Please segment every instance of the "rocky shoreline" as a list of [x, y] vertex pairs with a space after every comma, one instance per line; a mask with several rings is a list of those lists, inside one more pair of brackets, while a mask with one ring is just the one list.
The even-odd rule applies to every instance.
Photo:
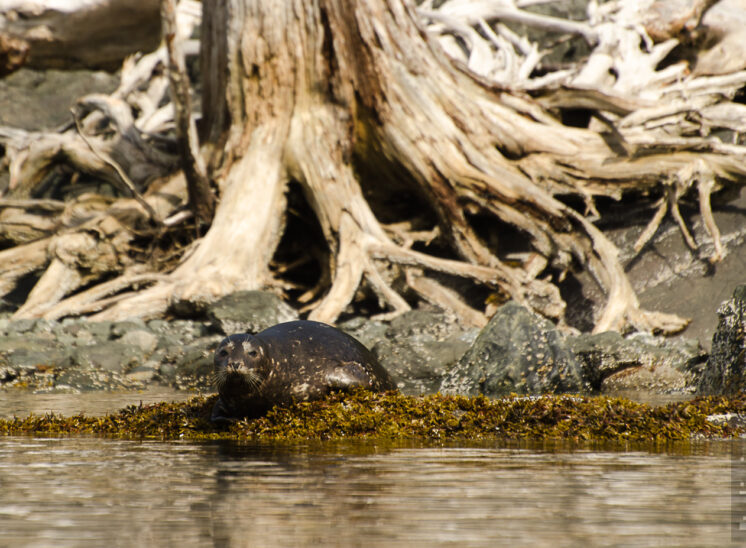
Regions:
[[[639, 254], [633, 244], [650, 219], [651, 211], [622, 201], [601, 227], [619, 248], [629, 276], [643, 308], [676, 313], [693, 319], [684, 334], [668, 339], [641, 334], [624, 337], [617, 333], [571, 335], [557, 330], [553, 325], [511, 302], [503, 306], [483, 330], [465, 326], [437, 309], [419, 308], [388, 322], [353, 316], [338, 325], [370, 347], [397, 382], [402, 393], [412, 395], [445, 392], [495, 397], [509, 393], [564, 392], [634, 395], [644, 400], [646, 394], [662, 394], [686, 397], [694, 393], [734, 393], [744, 387], [744, 292], [737, 289], [733, 299], [727, 300], [734, 287], [743, 282], [743, 258], [746, 251], [746, 193], [740, 196], [713, 196], [713, 212], [728, 254], [715, 268], [707, 262], [712, 242], [694, 206], [681, 209], [696, 241], [704, 246], [699, 253], [692, 253], [674, 222], [666, 219], [653, 239]], [[0, 390], [22, 390], [46, 392], [80, 392], [92, 390], [139, 390], [160, 386], [211, 391], [212, 351], [225, 334], [246, 331], [255, 332], [276, 323], [298, 318], [297, 312], [273, 295], [258, 292], [230, 295], [204, 310], [174, 309], [174, 315], [185, 319], [101, 323], [70, 319], [54, 322], [39, 320], [10, 320], [17, 305], [0, 301]], [[100, 72], [33, 71], [23, 69], [0, 81], [0, 122], [32, 130], [51, 127], [69, 120], [68, 106], [84, 93], [109, 93], [117, 84], [118, 76]], [[581, 330], [589, 330], [604, 298], [591, 280], [582, 280], [581, 287], [567, 286], [568, 323]], [[0, 189], [8, 185], [7, 173], [0, 174]], [[713, 313], [722, 300], [719, 327]]]
[[[615, 332], [573, 335], [558, 331], [551, 323], [511, 301], [501, 307], [483, 330], [463, 326], [454, 318], [438, 310], [416, 309], [388, 322], [355, 317], [339, 323], [339, 327], [359, 339], [374, 352], [405, 395], [442, 393], [499, 397], [511, 394], [571, 393], [576, 394], [667, 394], [674, 395], [735, 393], [745, 388], [744, 358], [746, 323], [746, 286], [738, 286], [732, 299], [719, 307], [720, 321], [709, 356], [697, 341], [636, 334], [626, 338]], [[202, 320], [163, 320], [114, 322], [18, 320], [0, 316], [0, 390], [24, 389], [36, 392], [77, 392], [93, 390], [132, 390], [160, 386], [211, 392], [212, 351], [227, 333], [256, 332], [277, 323], [298, 318], [297, 312], [271, 293], [240, 292], [221, 299], [203, 311]]]

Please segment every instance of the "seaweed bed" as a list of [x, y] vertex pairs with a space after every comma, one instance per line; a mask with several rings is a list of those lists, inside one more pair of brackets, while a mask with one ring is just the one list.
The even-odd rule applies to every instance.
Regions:
[[90, 434], [128, 438], [184, 439], [289, 440], [334, 440], [357, 439], [382, 440], [405, 439], [429, 441], [455, 441], [501, 439], [538, 439], [658, 441], [734, 437], [746, 433], [743, 424], [716, 423], [707, 419], [709, 415], [730, 413], [746, 415], [746, 394], [733, 397], [706, 397], [654, 407], [620, 398], [567, 396], [509, 397], [493, 400], [483, 397], [447, 396], [439, 394], [421, 397], [405, 396], [395, 392], [380, 394], [360, 390], [345, 394], [333, 394], [321, 401], [296, 403], [272, 410], [261, 419], [237, 421], [221, 428], [208, 421], [215, 397], [196, 397], [186, 402], [131, 406], [103, 417], [44, 415], [0, 420], [0, 435], [26, 434], [43, 435]]

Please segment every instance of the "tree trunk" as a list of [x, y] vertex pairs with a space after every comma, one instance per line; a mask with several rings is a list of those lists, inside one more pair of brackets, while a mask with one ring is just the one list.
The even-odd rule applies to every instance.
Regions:
[[[607, 303], [596, 323], [596, 331], [628, 328], [672, 332], [682, 329], [687, 321], [672, 315], [642, 311], [619, 260], [617, 249], [589, 219], [557, 198], [562, 195], [580, 196], [594, 212], [593, 196], [618, 196], [626, 189], [649, 190], [660, 188], [675, 174], [685, 187], [698, 185], [705, 218], [709, 212], [709, 193], [722, 179], [743, 176], [746, 171], [734, 147], [701, 140], [651, 138], [632, 122], [633, 102], [587, 90], [553, 90], [534, 99], [526, 93], [492, 87], [447, 59], [439, 45], [418, 24], [414, 9], [398, 0], [293, 0], [286, 2], [254, 0], [203, 1], [201, 61], [202, 77], [202, 152], [207, 155], [208, 177], [218, 186], [219, 202], [211, 228], [172, 272], [147, 289], [100, 304], [103, 309], [94, 319], [161, 316], [175, 300], [207, 302], [232, 291], [268, 287], [279, 283], [269, 267], [285, 228], [286, 194], [290, 180], [299, 183], [327, 241], [331, 286], [313, 307], [309, 317], [333, 323], [362, 287], [370, 289], [393, 315], [409, 309], [412, 291], [422, 298], [452, 309], [474, 324], [485, 323], [485, 306], [474, 309], [456, 297], [446, 279], [465, 278], [563, 323], [565, 306], [556, 283], [575, 267], [587, 267], [607, 292]], [[384, 226], [375, 216], [360, 181], [377, 181], [371, 192], [390, 195], [402, 187], [383, 176], [371, 177], [378, 167], [381, 174], [402, 173], [429, 205], [450, 256], [426, 245], [412, 246], [428, 230]], [[615, 116], [612, 143], [605, 125], [602, 130], [566, 127], [546, 109], [581, 104]], [[486, 240], [473, 225], [475, 215], [487, 216], [497, 226], [513, 226], [525, 237], [524, 253], [511, 255], [515, 242]]]

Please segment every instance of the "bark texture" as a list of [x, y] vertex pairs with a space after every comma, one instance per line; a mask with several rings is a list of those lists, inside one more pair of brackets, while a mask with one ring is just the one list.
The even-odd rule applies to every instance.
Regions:
[[[99, 310], [95, 319], [160, 316], [176, 301], [207, 302], [232, 291], [288, 286], [272, 262], [285, 228], [288, 183], [298, 183], [321, 228], [328, 252], [319, 285], [302, 296], [313, 319], [333, 322], [363, 289], [373, 292], [389, 315], [407, 311], [416, 297], [447, 307], [472, 324], [483, 325], [490, 307], [462, 300], [452, 280], [463, 279], [488, 288], [498, 300], [511, 298], [563, 324], [565, 305], [556, 284], [575, 268], [587, 268], [606, 291], [607, 303], [596, 322], [595, 331], [632, 328], [673, 333], [686, 325], [685, 318], [641, 310], [613, 245], [594, 224], [596, 196], [619, 197], [627, 190], [661, 194], [659, 205], [637, 247], [644, 246], [668, 212], [679, 220], [678, 199], [694, 188], [715, 246], [714, 263], [723, 255], [709, 205], [710, 194], [727, 181], [741, 181], [746, 171], [742, 146], [683, 130], [681, 120], [743, 86], [746, 75], [736, 72], [727, 80], [698, 80], [669, 103], [682, 67], [656, 68], [674, 44], [669, 40], [641, 49], [639, 28], [634, 35], [599, 25], [563, 22], [517, 9], [479, 12], [484, 3], [472, 2], [472, 11], [458, 12], [460, 2], [449, 2], [436, 14], [427, 2], [418, 8], [396, 0], [292, 0], [284, 3], [255, 0], [203, 1], [200, 61], [202, 73], [201, 154], [205, 156], [206, 176], [215, 183], [220, 198], [209, 231], [186, 251], [180, 263], [167, 275], [149, 275], [118, 245], [107, 251], [99, 234], [114, 234], [128, 242], [134, 239], [132, 225], [117, 221], [110, 208], [96, 218], [96, 237], [68, 238], [43, 275], [68, 281], [36, 298], [33, 292], [17, 316], [53, 316]], [[581, 35], [596, 45], [586, 64], [573, 74], [555, 75], [551, 87], [535, 76], [536, 52], [494, 21], [499, 18]], [[150, 189], [141, 196], [142, 178], [127, 184], [141, 225], [170, 227], [180, 221], [179, 203], [159, 204], [160, 192]], [[395, 197], [406, 186], [427, 204], [427, 211], [396, 223], [382, 223], [374, 212], [370, 195]], [[91, 251], [119, 277], [62, 301], [64, 295], [99, 275], [95, 267], [86, 278], [71, 264]], [[513, 72], [478, 57], [485, 35], [493, 48], [516, 55]], [[189, 110], [183, 89], [173, 94], [182, 143], [189, 139]], [[590, 111], [594, 121], [586, 128], [564, 126], [557, 112], [579, 108]], [[465, 37], [462, 62], [449, 60], [443, 46], [459, 32]], [[520, 243], [493, 230], [488, 234], [475, 228], [475, 218], [515, 230]], [[129, 178], [111, 167], [113, 160], [100, 167], [120, 184]], [[10, 250], [6, 278], [19, 275]], [[142, 282], [154, 285], [128, 294], [120, 290]], [[581, 198], [586, 210], [572, 209], [566, 197]], [[710, 3], [691, 11], [698, 19]], [[111, 146], [98, 159], [114, 158]], [[493, 22], [476, 35], [472, 27]], [[16, 189], [32, 176], [17, 177]], [[198, 159], [193, 139], [187, 150]], [[512, 74], [514, 86], [499, 80]], [[36, 229], [51, 239], [52, 229]], [[26, 269], [40, 268], [41, 258]], [[607, 81], [613, 67], [618, 77]]]

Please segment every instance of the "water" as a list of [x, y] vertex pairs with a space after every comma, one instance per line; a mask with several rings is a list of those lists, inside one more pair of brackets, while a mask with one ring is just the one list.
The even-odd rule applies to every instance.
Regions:
[[159, 387], [140, 391], [122, 391], [118, 392], [100, 391], [93, 391], [78, 393], [68, 393], [60, 392], [38, 393], [21, 390], [0, 391], [0, 418], [23, 417], [33, 414], [42, 416], [48, 413], [53, 413], [71, 416], [80, 413], [91, 416], [98, 416], [117, 411], [129, 405], [147, 404], [165, 401], [185, 401], [196, 394], [165, 387]]
[[469, 447], [431, 447], [415, 445], [329, 444], [263, 445], [259, 444], [129, 441], [85, 437], [63, 438], [0, 437], [0, 546], [180, 546], [344, 546], [382, 546], [673, 547], [722, 547], [731, 545], [731, 451], [735, 446], [746, 452], [745, 442], [700, 442], [653, 448], [581, 447], [563, 444], [493, 444]]

